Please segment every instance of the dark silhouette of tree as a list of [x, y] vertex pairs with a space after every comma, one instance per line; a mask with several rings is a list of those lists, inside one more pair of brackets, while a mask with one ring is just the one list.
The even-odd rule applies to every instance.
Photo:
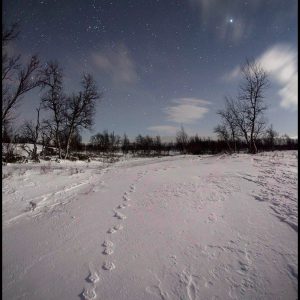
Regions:
[[240, 129], [246, 134], [247, 138], [247, 142], [249, 146], [249, 152], [254, 154], [257, 152], [257, 148], [255, 142], [258, 137], [263, 131], [266, 122], [264, 118], [264, 113], [267, 108], [264, 100], [265, 96], [265, 92], [269, 85], [267, 74], [260, 64], [254, 61], [250, 62], [248, 59], [242, 69], [243, 82], [240, 85], [238, 98], [239, 102], [239, 112], [238, 117], [244, 118], [244, 125]]
[[278, 133], [273, 129], [273, 125], [271, 123], [270, 127], [268, 127], [266, 131], [266, 135], [265, 139], [267, 144], [267, 146], [270, 150], [274, 150], [275, 143], [275, 139], [278, 137]]
[[37, 71], [39, 67], [39, 61], [36, 55], [33, 55], [29, 60], [28, 64], [23, 67], [20, 61], [21, 56], [19, 55], [9, 56], [6, 46], [13, 40], [16, 39], [19, 33], [17, 24], [14, 24], [9, 28], [2, 27], [2, 134], [4, 128], [13, 118], [13, 112], [19, 103], [24, 94], [38, 86], [39, 82], [37, 76]]
[[265, 129], [266, 121], [264, 117], [264, 113], [267, 108], [265, 101], [265, 92], [269, 85], [268, 77], [266, 72], [258, 62], [246, 60], [245, 64], [241, 69], [242, 81], [239, 87], [238, 95], [235, 99], [227, 97], [225, 98], [226, 102], [225, 109], [218, 112], [221, 116], [224, 123], [223, 124], [230, 133], [232, 138], [238, 136], [244, 138], [248, 146], [249, 152], [255, 154], [257, 151], [256, 141]]
[[35, 125], [33, 121], [26, 121], [22, 127], [22, 136], [28, 143], [32, 143], [33, 145], [33, 149], [31, 152], [31, 158], [36, 161], [38, 161], [39, 160], [37, 150], [37, 145], [40, 135], [40, 110], [41, 109], [40, 107], [36, 109], [37, 113], [37, 119]]
[[52, 124], [55, 135], [55, 142], [58, 149], [59, 158], [61, 158], [61, 136], [62, 128], [65, 123], [65, 115], [66, 101], [66, 97], [63, 92], [63, 84], [62, 80], [63, 76], [62, 70], [59, 66], [57, 62], [51, 61], [47, 63], [45, 68], [41, 70], [39, 78], [42, 89], [46, 89], [46, 91], [42, 97], [42, 104], [44, 109], [51, 111], [52, 115], [49, 121]]
[[186, 153], [186, 149], [188, 142], [188, 138], [189, 140], [187, 133], [185, 131], [183, 126], [181, 126], [181, 129], [177, 132], [176, 137], [176, 145], [178, 149], [181, 153]]
[[156, 136], [154, 140], [154, 150], [156, 151], [157, 155], [159, 155], [160, 156], [163, 149], [163, 147], [160, 136]]
[[220, 110], [216, 113], [220, 115], [222, 120], [222, 124], [216, 127], [214, 132], [218, 134], [219, 138], [224, 139], [226, 142], [228, 146], [230, 152], [232, 152], [232, 147], [230, 144], [234, 145], [233, 146], [234, 152], [236, 152], [236, 141], [238, 134], [238, 127], [237, 122], [231, 108], [231, 102], [229, 98], [225, 96], [225, 108], [222, 110]]
[[126, 134], [124, 134], [122, 142], [122, 151], [124, 154], [128, 154], [130, 147], [130, 142]]
[[83, 76], [82, 82], [83, 90], [78, 93], [79, 94], [74, 94], [66, 99], [66, 107], [65, 114], [67, 122], [67, 134], [65, 155], [64, 159], [68, 158], [70, 144], [74, 131], [83, 128], [87, 129], [91, 129], [93, 122], [96, 106], [96, 101], [102, 97], [102, 95], [98, 93], [97, 88], [93, 77], [89, 74]]
[[225, 124], [221, 125], [217, 125], [214, 129], [214, 131], [217, 135], [219, 139], [225, 141], [228, 147], [229, 152], [231, 153], [232, 151], [232, 149], [230, 145], [230, 135], [228, 130]]

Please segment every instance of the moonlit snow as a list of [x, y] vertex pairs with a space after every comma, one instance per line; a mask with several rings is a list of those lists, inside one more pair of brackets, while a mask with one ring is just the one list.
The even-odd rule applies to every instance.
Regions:
[[3, 166], [2, 215], [3, 228], [2, 291], [3, 299], [99, 299], [114, 300], [129, 299], [133, 300], [150, 299], [297, 299], [298, 269], [298, 217], [297, 174], [298, 156], [296, 151], [262, 153], [255, 155], [241, 154], [209, 156], [180, 156], [156, 158], [132, 158], [108, 165], [98, 162], [48, 162], [21, 164], [10, 164]]

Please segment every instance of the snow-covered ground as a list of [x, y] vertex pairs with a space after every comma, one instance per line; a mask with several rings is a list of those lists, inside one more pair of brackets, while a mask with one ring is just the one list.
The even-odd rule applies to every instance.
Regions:
[[132, 159], [107, 166], [99, 162], [43, 162], [39, 164], [9, 164], [3, 167], [3, 240], [2, 291], [3, 299], [102, 299], [111, 300], [128, 299], [132, 300], [151, 299], [297, 299], [298, 269], [298, 221], [297, 172], [298, 156], [295, 150], [254, 155], [184, 156], [144, 159]]

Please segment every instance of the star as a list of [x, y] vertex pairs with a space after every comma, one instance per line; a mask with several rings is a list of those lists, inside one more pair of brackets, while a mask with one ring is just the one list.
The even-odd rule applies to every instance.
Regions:
[[233, 19], [232, 18], [228, 20], [230, 21], [228, 22], [233, 23]]

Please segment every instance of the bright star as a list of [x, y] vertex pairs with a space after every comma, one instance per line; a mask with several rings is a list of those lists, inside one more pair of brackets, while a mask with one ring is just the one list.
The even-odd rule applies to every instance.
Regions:
[[233, 23], [233, 19], [232, 18], [228, 21], [231, 23]]

